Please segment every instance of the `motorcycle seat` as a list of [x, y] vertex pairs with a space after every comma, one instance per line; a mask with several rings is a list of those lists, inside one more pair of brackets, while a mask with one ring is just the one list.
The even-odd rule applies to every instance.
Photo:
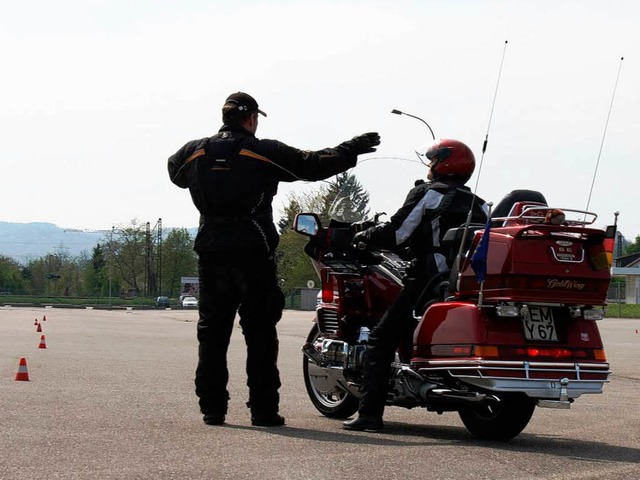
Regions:
[[[548, 206], [546, 199], [542, 193], [538, 191], [522, 189], [518, 189], [510, 192], [496, 205], [491, 214], [492, 219], [515, 216], [519, 215], [525, 205], [535, 205]], [[500, 227], [506, 225], [506, 221], [502, 220], [492, 221], [492, 227]]]

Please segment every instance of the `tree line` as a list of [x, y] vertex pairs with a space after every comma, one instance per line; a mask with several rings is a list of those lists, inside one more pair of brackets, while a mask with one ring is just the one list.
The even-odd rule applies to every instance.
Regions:
[[192, 249], [193, 238], [185, 228], [173, 229], [159, 242], [151, 238], [148, 227], [133, 220], [127, 225], [115, 228], [92, 248], [92, 252], [84, 252], [74, 257], [61, 248], [40, 258], [30, 260], [24, 265], [6, 256], [0, 256], [0, 291], [18, 295], [30, 295], [64, 297], [154, 296], [161, 292], [174, 296], [179, 293], [181, 277], [191, 275], [197, 270], [196, 256]]
[[[181, 294], [181, 277], [197, 277], [197, 257], [193, 249], [193, 238], [186, 228], [178, 228], [158, 237], [150, 232], [149, 225], [132, 220], [128, 225], [113, 229], [89, 252], [73, 257], [62, 249], [30, 261], [25, 266], [8, 257], [0, 255], [0, 293], [61, 297], [157, 296], [164, 295], [173, 298]], [[309, 280], [317, 281], [317, 275], [304, 251], [307, 238], [294, 232], [292, 228], [295, 216], [301, 212], [313, 212], [318, 214], [325, 225], [332, 216], [348, 221], [359, 221], [369, 218], [369, 194], [354, 176], [344, 172], [331, 181], [318, 184], [306, 191], [290, 194], [278, 224], [281, 235], [276, 257], [282, 289], [287, 293], [306, 286]], [[640, 234], [631, 243], [621, 238], [621, 256], [640, 252]]]
[[[166, 295], [173, 298], [180, 294], [182, 277], [197, 277], [197, 257], [193, 249], [193, 238], [186, 228], [171, 229], [164, 235], [152, 235], [148, 225], [132, 220], [128, 225], [112, 228], [90, 252], [84, 252], [78, 256], [71, 256], [61, 248], [40, 258], [30, 260], [24, 265], [8, 257], [0, 255], [0, 291], [18, 295], [30, 295], [60, 297], [117, 297]], [[276, 255], [279, 277], [285, 293], [307, 285], [308, 280], [317, 280], [317, 275], [303, 249], [307, 239], [291, 230], [296, 213], [305, 212], [317, 212], [325, 224], [333, 213], [351, 221], [366, 219], [369, 213], [369, 195], [354, 176], [345, 172], [336, 176], [333, 181], [324, 183], [305, 192], [291, 194], [278, 222], [281, 238]]]

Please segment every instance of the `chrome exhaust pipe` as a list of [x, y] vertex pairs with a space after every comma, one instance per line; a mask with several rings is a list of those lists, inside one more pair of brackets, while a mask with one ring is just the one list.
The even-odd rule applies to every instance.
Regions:
[[483, 405], [500, 403], [500, 399], [494, 395], [475, 392], [462, 391], [445, 388], [434, 388], [430, 389], [421, 389], [420, 393], [423, 399], [434, 402], [445, 402], [461, 406], [475, 404], [479, 404]]

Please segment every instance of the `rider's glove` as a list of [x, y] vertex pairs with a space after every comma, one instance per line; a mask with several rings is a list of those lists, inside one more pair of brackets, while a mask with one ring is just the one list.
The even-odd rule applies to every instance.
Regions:
[[380, 135], [376, 132], [370, 132], [364, 134], [353, 137], [350, 141], [346, 142], [351, 148], [353, 152], [357, 155], [375, 152], [377, 148], [373, 148], [380, 144]]
[[368, 220], [362, 220], [364, 221], [353, 222], [351, 225], [352, 231], [358, 233], [356, 232], [361, 232], [375, 225], [375, 222]]
[[366, 249], [369, 242], [370, 238], [369, 234], [367, 230], [356, 233], [353, 238], [353, 245], [360, 250], [364, 250]]

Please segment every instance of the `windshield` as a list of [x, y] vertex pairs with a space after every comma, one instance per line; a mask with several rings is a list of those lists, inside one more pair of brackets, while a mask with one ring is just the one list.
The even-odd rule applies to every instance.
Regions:
[[330, 207], [329, 214], [330, 219], [342, 222], [352, 223], [362, 221], [367, 219], [368, 208], [366, 213], [353, 208], [352, 198], [346, 192], [336, 195], [336, 196]]
[[[417, 158], [379, 157], [370, 157], [359, 161], [355, 168], [337, 175], [331, 182], [326, 193], [329, 203], [328, 215], [331, 220], [350, 223], [368, 220], [372, 220], [376, 214], [384, 212], [393, 212], [402, 205], [404, 198], [416, 179], [424, 179], [426, 170], [422, 161]], [[427, 149], [422, 148], [423, 155]], [[413, 154], [420, 156], [417, 151]]]

